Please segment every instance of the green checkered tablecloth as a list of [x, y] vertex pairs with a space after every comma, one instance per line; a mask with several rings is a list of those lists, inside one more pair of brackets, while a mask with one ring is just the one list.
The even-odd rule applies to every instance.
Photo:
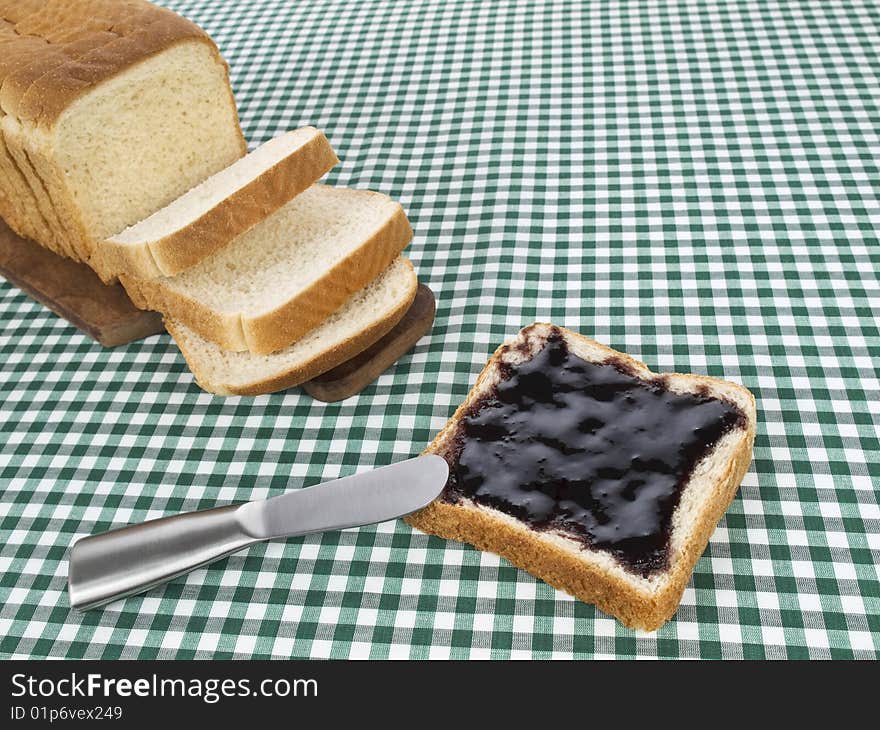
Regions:
[[[9, 285], [0, 285], [0, 654], [4, 657], [150, 658], [257, 657], [875, 657], [880, 649], [880, 435], [878, 231], [880, 224], [880, 9], [874, 0], [290, 0], [166, 0], [211, 32], [229, 61], [244, 128], [251, 145], [304, 123], [324, 128], [343, 160], [330, 181], [385, 192], [404, 202], [417, 234], [408, 254], [439, 300], [432, 334], [358, 397], [331, 406], [296, 391], [251, 399], [213, 397], [197, 389], [169, 336], [106, 351]], [[643, 359], [655, 369], [702, 372], [742, 382], [756, 394], [760, 416], [754, 464], [696, 570], [676, 617], [656, 634], [637, 633], [488, 554], [416, 532], [401, 522], [262, 545], [149, 593], [83, 616], [69, 612], [66, 591], [66, 550], [76, 537], [130, 522], [272, 494], [414, 456], [445, 422], [498, 342], [533, 320], [552, 320]]]

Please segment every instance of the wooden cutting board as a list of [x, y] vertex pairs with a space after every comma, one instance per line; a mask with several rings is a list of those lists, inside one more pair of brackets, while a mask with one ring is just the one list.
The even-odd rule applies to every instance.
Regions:
[[418, 340], [430, 329], [434, 321], [436, 305], [433, 293], [426, 285], [420, 284], [415, 298], [410, 308], [398, 324], [376, 343], [358, 355], [333, 369], [302, 385], [304, 390], [318, 400], [329, 402], [343, 400], [361, 391], [415, 345]]
[[0, 273], [13, 284], [104, 346], [113, 347], [129, 343], [164, 331], [161, 316], [155, 312], [138, 310], [131, 302], [121, 285], [106, 286], [88, 266], [57, 255], [33, 242], [19, 237], [0, 218]]

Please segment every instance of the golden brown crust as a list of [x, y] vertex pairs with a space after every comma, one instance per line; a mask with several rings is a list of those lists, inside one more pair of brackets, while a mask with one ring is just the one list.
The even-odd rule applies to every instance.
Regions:
[[311, 185], [339, 162], [325, 134], [318, 132], [310, 140], [192, 222], [164, 237], [141, 244], [118, 243], [112, 238], [98, 244], [99, 255], [103, 260], [101, 266], [104, 271], [116, 275], [123, 274], [140, 278], [152, 278], [175, 275], [200, 262], [273, 213]]
[[[98, 48], [119, 40], [121, 36], [118, 30], [111, 31], [104, 28], [82, 29], [74, 31], [61, 43], [55, 43], [44, 37], [31, 35], [28, 44], [18, 43], [10, 45], [10, 56], [7, 60], [7, 79], [0, 91], [0, 105], [9, 113], [15, 114], [19, 104], [30, 91], [34, 84], [66, 64], [72, 63], [93, 52]], [[144, 14], [142, 13], [127, 20], [127, 24]], [[46, 84], [42, 83], [40, 88], [45, 88]], [[34, 28], [35, 33], [41, 29]]]
[[[750, 464], [756, 425], [753, 394], [741, 386], [705, 376], [674, 374], [696, 384], [736, 389], [751, 407], [746, 409], [747, 427], [743, 430], [724, 472], [718, 479], [698, 518], [688, 528], [688, 534], [671, 562], [672, 567], [658, 591], [640, 590], [631, 582], [622, 579], [602, 563], [589, 560], [591, 551], [584, 549], [580, 554], [564, 549], [541, 532], [530, 529], [526, 524], [464, 499], [455, 504], [437, 500], [422, 510], [403, 519], [414, 527], [432, 534], [469, 543], [480, 549], [496, 553], [542, 580], [618, 618], [625, 626], [652, 631], [665, 623], [676, 611], [687, 583], [718, 522], [731, 502]], [[495, 367], [512, 344], [508, 342], [499, 347], [489, 360], [466, 398], [425, 451], [443, 455], [460, 419], [471, 405], [473, 399], [496, 375]], [[633, 358], [564, 328], [559, 328], [567, 338], [576, 338], [603, 353], [626, 363], [639, 373], [650, 372], [644, 364]], [[528, 337], [532, 328], [549, 326], [542, 322], [523, 329], [517, 339]]]
[[[64, 255], [65, 250], [59, 245], [37, 205], [37, 201], [16, 161], [8, 148], [4, 134], [0, 131], [0, 204], [0, 212], [9, 225], [21, 236], [40, 241], [53, 252]], [[15, 24], [0, 17], [0, 91], [8, 75], [28, 61], [26, 47], [34, 46], [42, 50], [45, 45], [41, 39], [21, 36], [15, 29]], [[7, 8], [8, 3], [0, 3], [0, 16], [11, 13], [18, 17], [25, 17], [32, 9], [25, 3]], [[0, 110], [0, 120], [5, 116]]]
[[179, 321], [203, 337], [228, 350], [249, 351], [255, 354], [269, 354], [288, 346], [311, 330], [344, 304], [354, 293], [368, 284], [390, 265], [412, 239], [412, 229], [402, 208], [398, 205], [393, 215], [369, 238], [347, 257], [328, 270], [319, 280], [275, 309], [252, 318], [242, 317], [238, 314], [218, 312], [191, 296], [175, 291], [164, 285], [163, 280], [137, 280], [127, 276], [119, 277], [137, 307], [162, 312], [168, 319]]
[[[70, 2], [71, 12], [65, 19], [70, 31], [64, 44], [53, 44], [35, 35], [19, 35], [24, 40], [8, 42], [3, 52], [16, 65], [17, 71], [6, 76], [0, 101], [5, 112], [24, 120], [49, 125], [71, 104], [86, 91], [151, 56], [185, 40], [197, 40], [207, 43], [219, 57], [216, 47], [206, 33], [193, 23], [171, 11], [143, 1], [100, 5], [106, 13], [104, 29], [86, 21], [96, 3], [81, 0], [75, 4]], [[46, 45], [44, 50], [37, 48], [41, 40]], [[18, 58], [26, 58], [23, 65]]]
[[[198, 384], [205, 390], [220, 395], [235, 396], [253, 396], [275, 392], [299, 385], [328, 371], [357, 355], [380, 339], [400, 321], [412, 303], [417, 291], [418, 283], [413, 272], [409, 291], [399, 304], [384, 317], [345, 341], [307, 361], [298, 364], [287, 371], [244, 386], [236, 386], [212, 381], [208, 374], [200, 371], [198, 359], [187, 351], [185, 338], [181, 337], [175, 321], [165, 318], [166, 328], [177, 343]], [[412, 263], [406, 260], [412, 272]]]

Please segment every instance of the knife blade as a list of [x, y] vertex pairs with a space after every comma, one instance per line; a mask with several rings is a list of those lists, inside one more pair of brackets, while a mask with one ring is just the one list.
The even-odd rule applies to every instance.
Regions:
[[372, 524], [404, 516], [427, 505], [441, 493], [448, 476], [448, 467], [444, 458], [434, 455], [425, 455], [399, 463], [266, 499], [176, 515], [116, 529], [80, 539], [71, 548], [68, 567], [68, 590], [71, 608], [82, 611], [101, 606], [111, 601], [145, 591], [258, 542]]

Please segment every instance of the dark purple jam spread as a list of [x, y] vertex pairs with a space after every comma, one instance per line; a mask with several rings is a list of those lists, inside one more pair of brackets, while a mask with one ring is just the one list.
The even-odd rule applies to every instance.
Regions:
[[633, 374], [623, 361], [612, 359], [592, 364], [571, 353], [561, 333], [556, 330], [537, 354], [521, 364], [503, 364], [504, 379], [471, 407], [460, 422], [447, 457], [452, 467], [444, 498], [455, 503], [462, 495], [518, 518], [537, 530], [558, 530], [592, 547], [610, 552], [629, 569], [646, 576], [667, 566], [672, 516], [694, 467], [727, 432], [745, 425], [745, 415], [731, 402], [704, 394], [679, 394], [668, 389], [665, 379], [646, 380]]

